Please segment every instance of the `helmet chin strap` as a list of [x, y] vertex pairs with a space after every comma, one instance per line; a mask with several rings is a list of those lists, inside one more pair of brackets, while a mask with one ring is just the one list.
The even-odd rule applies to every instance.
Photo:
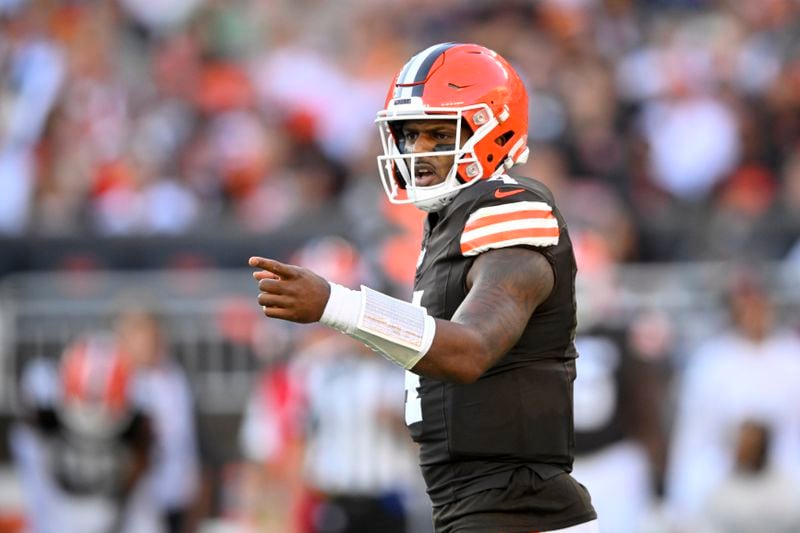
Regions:
[[454, 190], [440, 196], [426, 200], [418, 200], [413, 202], [415, 206], [422, 211], [429, 213], [439, 211], [448, 205], [460, 190]]

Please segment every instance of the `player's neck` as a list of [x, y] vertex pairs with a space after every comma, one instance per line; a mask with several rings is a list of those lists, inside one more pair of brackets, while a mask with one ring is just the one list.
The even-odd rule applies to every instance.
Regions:
[[440, 220], [440, 216], [439, 212], [430, 212], [427, 216], [427, 221], [430, 229], [433, 229], [439, 221]]

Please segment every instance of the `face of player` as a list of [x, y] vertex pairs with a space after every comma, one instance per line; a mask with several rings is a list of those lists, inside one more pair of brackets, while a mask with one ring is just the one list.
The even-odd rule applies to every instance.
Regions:
[[[457, 131], [457, 123], [453, 120], [409, 120], [402, 123], [401, 131], [404, 153], [408, 154], [449, 150], [455, 150]], [[414, 160], [414, 173], [416, 181], [416, 186], [426, 187], [442, 183], [449, 173], [454, 161], [454, 155], [418, 158]], [[468, 128], [461, 128], [460, 148], [467, 141], [471, 134]]]

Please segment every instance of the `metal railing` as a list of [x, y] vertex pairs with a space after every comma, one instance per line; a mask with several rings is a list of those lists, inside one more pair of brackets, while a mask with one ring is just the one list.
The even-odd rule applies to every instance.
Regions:
[[[292, 335], [293, 326], [262, 318], [254, 300], [255, 288], [248, 270], [210, 270], [185, 273], [154, 271], [128, 273], [90, 272], [77, 274], [53, 273], [19, 274], [5, 278], [0, 285], [0, 414], [12, 414], [18, 406], [18, 381], [21, 367], [32, 357], [57, 358], [67, 343], [83, 332], [109, 326], [115, 314], [128, 298], [146, 293], [163, 319], [173, 356], [187, 369], [199, 411], [205, 414], [234, 414], [241, 411], [264, 358], [257, 355], [258, 347], [225, 330], [247, 328], [251, 320], [258, 327], [265, 326]], [[714, 264], [633, 265], [623, 267], [607, 275], [579, 274], [578, 297], [582, 321], [601, 320], [629, 322], [642, 312], [661, 312], [671, 321], [685, 355], [697, 341], [719, 329], [726, 322], [725, 293], [734, 265]], [[759, 266], [759, 273], [772, 291], [781, 321], [791, 326], [800, 326], [800, 265], [766, 264]], [[268, 333], [261, 336], [263, 343], [272, 343]]]

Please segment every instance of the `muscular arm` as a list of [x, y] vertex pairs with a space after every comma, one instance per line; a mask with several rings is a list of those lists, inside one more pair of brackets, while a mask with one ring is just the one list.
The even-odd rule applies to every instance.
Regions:
[[[464, 383], [474, 382], [503, 356], [519, 339], [533, 311], [549, 296], [554, 284], [554, 276], [550, 264], [542, 254], [527, 248], [504, 248], [482, 253], [474, 262], [467, 276], [468, 295], [456, 311], [451, 320], [436, 319], [436, 333], [429, 351], [411, 370], [415, 373], [439, 379]], [[306, 269], [263, 258], [253, 257], [249, 265], [265, 269], [253, 274], [259, 283], [260, 294], [258, 300], [266, 316], [303, 323], [319, 321], [331, 292], [327, 281]]]
[[546, 258], [538, 252], [523, 248], [508, 248], [489, 251], [478, 256], [469, 272], [467, 280], [468, 295], [457, 310], [450, 321], [437, 319], [436, 335], [430, 350], [411, 370], [416, 373], [439, 379], [468, 383], [475, 381], [501, 358], [518, 341], [534, 309], [549, 296], [554, 284], [552, 268]]

